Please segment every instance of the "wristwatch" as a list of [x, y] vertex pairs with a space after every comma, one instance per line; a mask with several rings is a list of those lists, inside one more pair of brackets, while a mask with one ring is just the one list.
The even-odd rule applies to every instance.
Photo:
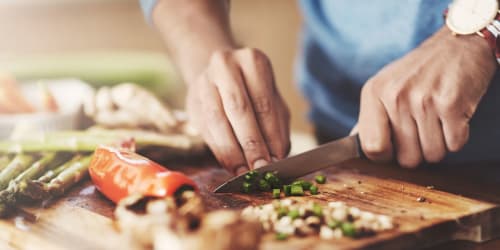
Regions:
[[447, 27], [456, 35], [466, 35], [477, 34], [486, 39], [493, 50], [497, 59], [497, 61], [500, 65], [500, 24], [499, 5], [498, 0], [454, 0], [450, 5], [447, 11], [445, 11]]

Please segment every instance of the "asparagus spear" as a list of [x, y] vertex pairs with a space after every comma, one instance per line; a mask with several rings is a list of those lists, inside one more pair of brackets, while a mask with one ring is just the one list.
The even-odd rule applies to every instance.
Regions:
[[1, 173], [0, 171], [0, 190], [3, 190], [8, 187], [10, 181], [15, 178], [21, 173], [25, 170], [30, 167], [31, 163], [34, 161], [34, 157], [30, 155], [22, 154], [18, 154], [5, 168]]
[[32, 199], [37, 200], [46, 199], [52, 196], [57, 196], [62, 194], [82, 179], [88, 174], [88, 167], [90, 163], [92, 156], [88, 155], [90, 156], [76, 157], [67, 163], [63, 165], [65, 169], [61, 171], [58, 175], [49, 182], [31, 181], [27, 181], [24, 186], [20, 189], [20, 193], [24, 196], [30, 197]]
[[3, 190], [1, 191], [0, 192], [0, 218], [8, 212], [13, 204], [15, 204], [15, 197], [14, 193], [7, 190]]
[[11, 206], [12, 206], [17, 202], [16, 195], [19, 190], [24, 182], [31, 179], [35, 178], [46, 170], [55, 159], [56, 157], [56, 153], [47, 153], [40, 159], [34, 163], [28, 168], [23, 172], [17, 176], [14, 180], [10, 180], [8, 187], [4, 190], [0, 191], [0, 217], [8, 212]]
[[77, 161], [80, 160], [81, 156], [82, 155], [77, 155], [75, 156], [65, 163], [59, 166], [54, 169], [51, 169], [46, 172], [41, 176], [38, 179], [39, 182], [48, 182], [58, 175], [72, 164]]
[[56, 178], [52, 179], [48, 185], [48, 189], [51, 194], [58, 195], [63, 194], [63, 193], [81, 180], [88, 175], [88, 168], [92, 158], [92, 155], [88, 155], [83, 157], [78, 161], [71, 165], [65, 170], [59, 174]]
[[10, 162], [10, 158], [6, 155], [5, 155], [1, 157], [0, 158], [0, 171], [1, 173], [6, 166], [7, 168], [8, 163]]
[[0, 141], [0, 152], [7, 153], [32, 152], [48, 151], [85, 152], [92, 152], [98, 145], [114, 145], [130, 138], [134, 138], [136, 143], [137, 148], [149, 146], [158, 146], [172, 149], [176, 151], [199, 153], [205, 152], [205, 147], [203, 143], [199, 138], [183, 135], [164, 135], [156, 133], [133, 130], [107, 130], [97, 129], [99, 130], [79, 131], [72, 131], [54, 132], [43, 134], [34, 135], [16, 140], [10, 140]]
[[29, 180], [36, 178], [45, 172], [49, 167], [54, 166], [53, 162], [56, 160], [57, 153], [51, 152], [43, 155], [39, 160], [34, 163], [27, 169], [19, 175], [14, 179], [13, 183], [17, 184], [24, 181]]

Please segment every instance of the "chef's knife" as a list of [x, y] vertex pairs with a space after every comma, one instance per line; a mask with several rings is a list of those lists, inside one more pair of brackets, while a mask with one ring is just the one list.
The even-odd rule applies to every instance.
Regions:
[[[346, 137], [333, 141], [306, 152], [281, 160], [255, 170], [260, 174], [267, 172], [276, 172], [278, 177], [285, 182], [292, 181], [299, 177], [343, 162], [349, 160], [359, 158], [366, 158], [361, 148], [358, 134]], [[241, 191], [242, 185], [245, 180], [245, 173], [232, 178], [215, 189], [214, 192], [219, 193], [237, 192]]]

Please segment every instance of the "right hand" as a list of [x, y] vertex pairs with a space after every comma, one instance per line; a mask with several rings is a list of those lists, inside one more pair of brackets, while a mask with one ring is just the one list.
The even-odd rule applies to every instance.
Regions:
[[217, 51], [213, 53], [206, 68], [194, 83], [189, 84], [186, 107], [191, 121], [201, 134], [204, 139], [221, 165], [234, 174], [240, 174], [248, 170], [264, 166], [276, 159], [282, 159], [288, 154], [290, 147], [290, 130], [289, 125], [290, 117], [288, 109], [276, 87], [271, 64], [266, 55], [255, 49], [244, 48], [235, 50]]

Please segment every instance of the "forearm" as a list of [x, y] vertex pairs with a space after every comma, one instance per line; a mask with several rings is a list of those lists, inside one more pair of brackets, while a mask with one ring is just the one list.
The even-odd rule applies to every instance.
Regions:
[[156, 27], [160, 32], [165, 43], [169, 54], [176, 64], [187, 84], [192, 84], [202, 72], [206, 66], [211, 55], [214, 51], [234, 48], [235, 44], [231, 34], [229, 19], [229, 3], [225, 0], [192, 0], [188, 1], [170, 0], [160, 0], [155, 8], [153, 12], [153, 20]]

